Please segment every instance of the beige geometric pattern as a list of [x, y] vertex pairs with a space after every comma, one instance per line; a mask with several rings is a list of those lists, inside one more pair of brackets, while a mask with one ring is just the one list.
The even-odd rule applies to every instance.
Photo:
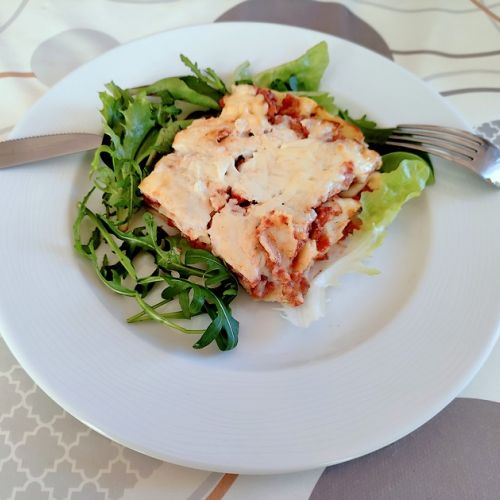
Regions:
[[0, 337], [0, 500], [118, 500], [141, 479], [149, 477], [162, 463], [121, 446], [89, 429], [59, 407], [36, 386], [18, 364]]
[[479, 134], [488, 139], [495, 144], [500, 147], [500, 120], [496, 120], [484, 123], [476, 129]]

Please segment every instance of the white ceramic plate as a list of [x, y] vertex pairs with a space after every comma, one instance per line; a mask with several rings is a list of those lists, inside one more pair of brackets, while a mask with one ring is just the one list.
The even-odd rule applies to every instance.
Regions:
[[[500, 194], [457, 166], [438, 164], [436, 185], [404, 209], [371, 262], [381, 270], [379, 277], [349, 276], [332, 294], [328, 316], [304, 331], [287, 324], [272, 306], [239, 298], [234, 311], [242, 326], [238, 349], [224, 353], [211, 349], [200, 352], [190, 348], [192, 340], [157, 325], [127, 325], [124, 319], [134, 305], [103, 290], [90, 268], [73, 253], [70, 231], [77, 201], [87, 189], [90, 153], [0, 172], [0, 212], [2, 216], [0, 328], [10, 348], [34, 380], [61, 406], [94, 429], [134, 449], [171, 462], [199, 468], [246, 473], [272, 473], [305, 469], [344, 461], [378, 449], [409, 433], [437, 413], [460, 391], [480, 367], [497, 339], [500, 310], [500, 233], [499, 228]], [[110, 79], [123, 86], [133, 86], [186, 71], [177, 58], [180, 51], [227, 76], [236, 65], [248, 58], [256, 70], [286, 61], [323, 39], [328, 41], [332, 62], [321, 86], [337, 95], [337, 102], [356, 112], [365, 112], [383, 124], [414, 122], [467, 126], [439, 96], [403, 69], [372, 52], [328, 35], [284, 26], [237, 23], [194, 27], [163, 33], [117, 48], [75, 71], [53, 88], [32, 108], [15, 132], [15, 136], [65, 131], [99, 131], [98, 93]]]

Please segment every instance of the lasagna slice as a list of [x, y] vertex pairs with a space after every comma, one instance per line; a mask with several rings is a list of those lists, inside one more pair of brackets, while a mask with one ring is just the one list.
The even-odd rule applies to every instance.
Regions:
[[352, 227], [360, 207], [358, 194], [367, 184], [369, 176], [381, 166], [381, 160], [378, 154], [368, 148], [359, 129], [337, 117], [329, 114], [311, 99], [239, 84], [223, 100], [223, 107], [219, 117], [194, 120], [190, 126], [176, 135], [172, 152], [159, 160], [153, 171], [140, 185], [145, 200], [194, 244], [208, 249], [224, 260], [237, 275], [243, 287], [255, 298], [298, 306], [303, 303], [316, 261], [325, 259], [330, 248], [339, 242]]

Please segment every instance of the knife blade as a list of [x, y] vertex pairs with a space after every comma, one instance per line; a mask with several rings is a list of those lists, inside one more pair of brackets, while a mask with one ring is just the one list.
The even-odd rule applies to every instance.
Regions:
[[62, 133], [58, 134], [45, 135], [9, 140], [0, 142], [0, 168], [5, 168], [62, 156], [68, 154], [90, 150], [97, 148], [102, 143], [102, 135], [87, 133]]

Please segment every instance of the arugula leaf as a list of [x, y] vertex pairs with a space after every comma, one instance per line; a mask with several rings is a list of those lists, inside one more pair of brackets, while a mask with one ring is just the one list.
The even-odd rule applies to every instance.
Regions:
[[122, 104], [119, 99], [117, 99], [108, 93], [103, 91], [99, 93], [99, 97], [103, 105], [101, 110], [101, 114], [107, 124], [112, 130], [116, 132], [115, 128], [119, 125], [123, 117], [122, 112]]
[[137, 279], [137, 277], [134, 266], [128, 257], [124, 254], [110, 234], [106, 229], [99, 218], [89, 209], [87, 207], [85, 210], [85, 215], [93, 222], [95, 226], [99, 231], [111, 250], [117, 257], [124, 268], [127, 272], [133, 279]]
[[191, 87], [179, 77], [167, 77], [156, 82], [142, 89], [139, 94], [152, 95], [164, 92], [168, 92], [174, 99], [183, 101], [203, 107], [216, 110], [220, 109], [218, 102], [209, 96], [198, 92]]
[[142, 145], [136, 156], [139, 164], [145, 160], [144, 168], [143, 170], [146, 174], [149, 173], [150, 167], [158, 156], [167, 154], [172, 151], [172, 145], [176, 135], [179, 131], [188, 127], [193, 121], [188, 119], [182, 120], [171, 121], [159, 129], [154, 129], [153, 133], [150, 133]]
[[163, 127], [175, 121], [178, 115], [182, 114], [182, 109], [173, 104], [169, 105], [161, 105], [156, 108], [156, 114], [157, 114], [156, 118], [157, 124]]
[[92, 232], [92, 235], [87, 244], [83, 244], [81, 238], [81, 225], [86, 215], [86, 208], [88, 200], [96, 188], [92, 187], [88, 193], [84, 197], [80, 203], [79, 201], [77, 216], [73, 224], [72, 228], [74, 249], [83, 257], [91, 259], [91, 252], [90, 245], [92, 244], [94, 249], [97, 249], [100, 243], [97, 236], [94, 236], [95, 233], [100, 234], [98, 230]]
[[[195, 348], [206, 345], [209, 339], [215, 340], [218, 346], [224, 350], [232, 349], [237, 343], [239, 324], [232, 316], [228, 305], [236, 294], [238, 287], [235, 277], [230, 273], [221, 260], [206, 251], [192, 248], [181, 237], [169, 237], [157, 225], [152, 215], [146, 212], [143, 217], [144, 226], [127, 231], [120, 229], [116, 223], [103, 215], [92, 212], [86, 205], [93, 190], [91, 190], [82, 201], [73, 229], [75, 247], [79, 253], [90, 260], [99, 279], [108, 288], [115, 293], [135, 298], [142, 311], [127, 320], [131, 322], [154, 320], [184, 333], [201, 334], [203, 339], [195, 344]], [[139, 278], [132, 260], [140, 252], [149, 253], [156, 261], [157, 266], [150, 276]], [[212, 321], [206, 330], [190, 330], [177, 323], [172, 319], [188, 319], [201, 314], [208, 314]], [[153, 305], [148, 304], [145, 299], [154, 286], [160, 284], [166, 285], [161, 294], [163, 299], [160, 303]], [[96, 252], [102, 241], [118, 260], [115, 264], [110, 264], [106, 253], [100, 264]], [[94, 226], [89, 242], [84, 244], [81, 239], [81, 224], [86, 217]], [[174, 299], [178, 300], [181, 311], [164, 313], [159, 308]], [[130, 278], [135, 284], [131, 287], [124, 285], [125, 280]], [[181, 277], [172, 276], [171, 271], [177, 271]], [[189, 281], [194, 276], [202, 282]]]
[[202, 311], [204, 303], [204, 298], [199, 288], [193, 288], [192, 291], [192, 295], [191, 300], [189, 305], [190, 313], [192, 316], [200, 314]]
[[95, 214], [99, 221], [106, 225], [110, 232], [123, 241], [129, 243], [133, 247], [138, 247], [152, 251], [154, 251], [156, 247], [156, 243], [154, 243], [151, 236], [148, 232], [145, 236], [142, 230], [144, 228], [137, 228], [132, 231], [123, 231], [112, 221], [101, 215]]
[[124, 135], [121, 142], [123, 159], [133, 160], [135, 155], [146, 136], [155, 123], [152, 114], [152, 108], [150, 103], [144, 95], [138, 95], [132, 100], [127, 108], [122, 111], [124, 120]]
[[[103, 202], [108, 213], [116, 215], [118, 225], [128, 225], [132, 216], [142, 206], [142, 198], [138, 186], [144, 176], [148, 174], [151, 165], [157, 155], [169, 152], [176, 133], [190, 124], [190, 120], [176, 120], [181, 110], [172, 104], [173, 98], [218, 109], [218, 102], [209, 97], [202, 95], [191, 89], [180, 78], [170, 78], [162, 80], [133, 95], [130, 91], [124, 90], [113, 83], [107, 85], [107, 91], [100, 94], [103, 105], [101, 113], [105, 121], [103, 125], [105, 136], [103, 143], [96, 151], [91, 166], [91, 173], [96, 187], [103, 191]], [[166, 105], [154, 104], [146, 95], [146, 91], [160, 96]]]
[[181, 80], [192, 89], [198, 93], [209, 97], [218, 102], [220, 98], [224, 95], [224, 93], [215, 89], [209, 85], [204, 81], [194, 76], [189, 75], [181, 78]]
[[368, 119], [366, 114], [361, 117], [357, 119], [352, 118], [349, 113], [347, 109], [345, 110], [339, 110], [338, 114], [340, 118], [341, 118], [350, 123], [355, 125], [361, 129], [373, 129], [377, 127], [376, 122]]
[[103, 191], [103, 201], [109, 211], [115, 211], [121, 224], [127, 224], [133, 214], [141, 205], [141, 198], [138, 192], [138, 185], [142, 177], [142, 171], [135, 157], [136, 153], [154, 125], [153, 110], [149, 101], [143, 96], [132, 97], [126, 90], [123, 90], [111, 82], [108, 86], [109, 94], [100, 93], [103, 106], [101, 113], [107, 121], [103, 125], [104, 132], [109, 139], [109, 145], [104, 144], [96, 150], [91, 166], [91, 174], [94, 178], [94, 185]]
[[[238, 340], [239, 323], [232, 315], [229, 306], [224, 303], [214, 292], [207, 288], [202, 287], [188, 281], [193, 289], [198, 289], [199, 293], [203, 296], [206, 302], [215, 306], [217, 317], [219, 317], [222, 324], [222, 328], [215, 340], [222, 336], [218, 345], [221, 350], [228, 350], [236, 347]], [[186, 281], [176, 278], [170, 278], [169, 281]], [[213, 309], [211, 314], [214, 314]]]
[[358, 127], [365, 137], [365, 140], [369, 146], [382, 145], [387, 141], [389, 137], [393, 132], [395, 128], [378, 128], [376, 122], [368, 119], [366, 115], [364, 115], [357, 119], [352, 118], [347, 110], [338, 110], [338, 116], [348, 122]]
[[236, 290], [238, 285], [236, 280], [232, 274], [227, 268], [222, 261], [206, 250], [198, 249], [188, 249], [185, 254], [185, 264], [189, 265], [198, 264], [203, 264], [206, 268], [206, 272], [204, 273], [205, 283], [208, 287], [213, 287], [228, 279]]
[[149, 317], [169, 327], [177, 330], [183, 333], [188, 334], [203, 334], [205, 330], [193, 329], [188, 329], [174, 322], [166, 315], [158, 313], [156, 309], [149, 305], [140, 295], [141, 294], [136, 293], [135, 298], [138, 304]]
[[163, 289], [161, 295], [165, 302], [170, 302], [176, 298], [183, 291], [187, 288], [187, 285], [181, 283], [181, 284], [177, 283], [175, 284], [169, 283], [167, 287]]
[[123, 286], [122, 283], [122, 276], [116, 269], [110, 270], [110, 277], [106, 269], [105, 260], [103, 266], [99, 266], [97, 256], [94, 249], [92, 245], [90, 247], [90, 257], [97, 275], [101, 282], [112, 291], [121, 295], [129, 296], [133, 297], [136, 293], [135, 291]]
[[[139, 322], [150, 321], [151, 319], [145, 311], [141, 309], [140, 312], [126, 319], [128, 323], [134, 323]], [[182, 311], [174, 311], [166, 313], [158, 313], [165, 318], [170, 319], [186, 319]], [[172, 301], [170, 300], [163, 300], [149, 307], [157, 309]], [[150, 286], [148, 285], [139, 285], [142, 286]], [[144, 296], [141, 296], [144, 300]]]
[[210, 87], [214, 89], [222, 94], [227, 94], [227, 89], [223, 81], [216, 73], [213, 69], [209, 68], [205, 69], [204, 72], [201, 71], [196, 63], [192, 62], [189, 58], [182, 54], [180, 56], [181, 61], [189, 68], [198, 79], [205, 83]]
[[204, 333], [200, 338], [192, 347], [196, 349], [201, 349], [207, 346], [215, 340], [219, 336], [222, 329], [223, 324], [222, 317], [216, 316], [212, 321], [209, 326]]
[[153, 127], [150, 131], [144, 140], [136, 154], [136, 161], [140, 164], [146, 159], [155, 151], [154, 149], [158, 140], [158, 136], [161, 129], [157, 127]]
[[175, 137], [179, 131], [184, 129], [188, 127], [192, 122], [192, 120], [179, 120], [170, 123], [162, 128], [159, 133], [158, 138], [154, 146], [155, 151], [159, 153], [165, 154], [171, 151], [171, 147]]
[[[196, 297], [196, 308], [204, 308], [205, 310], [213, 320], [218, 319], [216, 325], [221, 324], [220, 329], [214, 329], [214, 321], [208, 327], [209, 333], [200, 344], [196, 343], [193, 347], [200, 345], [204, 347], [215, 340], [220, 350], [229, 350], [235, 348], [238, 341], [239, 323], [234, 318], [228, 305], [215, 293], [211, 290], [198, 284], [182, 278], [177, 278], [167, 275], [162, 275], [157, 277], [152, 277], [140, 280], [141, 284], [164, 281], [176, 290], [177, 295], [182, 294], [187, 290], [192, 290]], [[148, 304], [137, 294], [135, 298], [142, 309], [150, 318], [163, 323], [184, 333], [206, 333], [207, 330], [203, 331], [186, 329], [164, 317], [154, 308]], [[184, 295], [181, 299], [183, 303], [182, 308], [182, 313], [192, 315], [191, 306], [188, 302], [188, 298]], [[201, 300], [204, 300], [201, 306]]]
[[177, 298], [182, 311], [184, 315], [187, 319], [191, 319], [190, 303], [189, 296], [189, 289], [185, 289], [178, 294]]

